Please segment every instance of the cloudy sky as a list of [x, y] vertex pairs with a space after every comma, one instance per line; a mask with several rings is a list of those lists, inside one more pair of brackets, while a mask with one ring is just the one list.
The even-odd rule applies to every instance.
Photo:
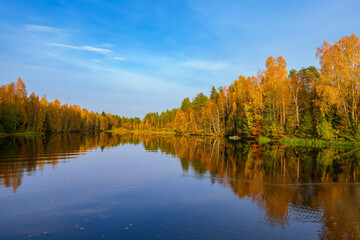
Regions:
[[39, 95], [45, 94], [50, 101], [57, 98], [63, 103], [77, 104], [90, 110], [99, 112], [103, 111], [132, 117], [137, 116], [143, 117], [146, 112], [153, 112], [178, 107], [185, 96], [192, 98], [201, 91], [208, 95], [212, 86], [227, 86], [240, 75], [254, 75], [259, 69], [263, 71], [265, 61], [268, 56], [283, 56], [288, 64], [288, 69], [306, 67], [312, 65], [319, 66], [315, 56], [316, 48], [324, 41], [333, 42], [345, 34], [360, 34], [360, 1], [278, 1], [198, 0], [104, 1], [100, 0], [78, 1], [0, 0], [0, 84], [7, 84], [21, 77], [26, 84], [29, 92], [33, 91]]

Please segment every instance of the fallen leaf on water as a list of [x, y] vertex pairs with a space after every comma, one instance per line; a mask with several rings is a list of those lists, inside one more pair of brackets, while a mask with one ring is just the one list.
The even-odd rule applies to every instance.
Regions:
[[32, 237], [32, 235], [28, 235], [28, 237]]
[[83, 230], [84, 228], [85, 227], [81, 227], [80, 230]]
[[47, 234], [47, 232], [42, 233], [45, 234]]
[[52, 201], [55, 202], [56, 202], [56, 200]]
[[79, 227], [76, 223], [74, 226], [75, 228], [79, 228]]
[[125, 228], [123, 229], [130, 229], [127, 227]]
[[132, 226], [131, 222], [129, 225]]

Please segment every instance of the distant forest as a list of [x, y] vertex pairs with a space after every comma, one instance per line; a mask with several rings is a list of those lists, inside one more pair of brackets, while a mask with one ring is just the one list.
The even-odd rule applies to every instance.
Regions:
[[133, 130], [170, 131], [182, 134], [207, 135], [234, 135], [249, 138], [256, 138], [260, 136], [275, 138], [289, 137], [316, 138], [326, 140], [336, 140], [353, 141], [360, 140], [360, 128], [359, 124], [360, 104], [360, 37], [354, 34], [341, 38], [333, 44], [325, 42], [317, 50], [316, 57], [319, 61], [319, 69], [313, 66], [287, 71], [287, 64], [284, 58], [280, 56], [276, 58], [272, 57], [267, 58], [264, 71], [259, 71], [256, 76], [241, 76], [228, 87], [212, 88], [209, 97], [202, 93], [197, 94], [192, 100], [185, 98], [182, 102], [180, 108], [165, 111], [160, 113], [154, 112], [146, 114], [144, 118], [128, 118], [106, 113], [94, 113], [75, 105], [61, 104], [57, 99], [49, 103], [44, 95], [41, 99], [33, 93], [28, 96], [25, 85], [19, 77], [18, 82], [0, 86], [0, 132], [85, 132], [107, 131], [112, 129]]

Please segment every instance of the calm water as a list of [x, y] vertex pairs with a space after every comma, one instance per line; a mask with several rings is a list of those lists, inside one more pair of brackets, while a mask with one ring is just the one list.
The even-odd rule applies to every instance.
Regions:
[[95, 136], [61, 135], [26, 138], [0, 138], [0, 239], [359, 239], [360, 215], [360, 183], [359, 169], [360, 151], [343, 149], [317, 149], [237, 143], [205, 138], [145, 136], [100, 134]]

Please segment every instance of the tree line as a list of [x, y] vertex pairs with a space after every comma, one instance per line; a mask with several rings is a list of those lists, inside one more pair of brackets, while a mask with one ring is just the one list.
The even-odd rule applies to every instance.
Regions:
[[188, 97], [183, 100], [180, 108], [176, 114], [173, 125], [175, 131], [181, 133], [215, 135], [234, 135], [248, 137], [266, 136], [276, 138], [287, 136], [293, 136], [307, 138], [318, 138], [326, 140], [360, 140], [359, 116], [360, 94], [360, 37], [353, 34], [341, 38], [333, 44], [325, 42], [317, 49], [316, 57], [319, 61], [319, 69], [313, 66], [287, 71], [287, 64], [284, 58], [280, 56], [276, 58], [272, 57], [267, 58], [264, 71], [259, 71], [256, 76], [241, 76], [228, 87], [221, 87], [217, 90], [214, 86], [209, 98], [200, 92], [191, 102]]
[[57, 100], [48, 103], [45, 96], [40, 98], [33, 93], [28, 97], [25, 85], [20, 79], [15, 83], [4, 85], [0, 88], [0, 132], [38, 131], [49, 132], [84, 131], [94, 132], [108, 130], [114, 128], [122, 128], [128, 130], [157, 130], [174, 131], [180, 134], [209, 135], [235, 135], [249, 138], [263, 136], [278, 138], [289, 136], [308, 138], [317, 138], [327, 140], [360, 140], [359, 116], [360, 112], [360, 37], [353, 34], [344, 36], [332, 44], [325, 42], [317, 49], [316, 57], [319, 61], [319, 69], [313, 66], [287, 71], [287, 63], [283, 57], [268, 57], [265, 63], [265, 70], [259, 72], [254, 76], [241, 76], [228, 87], [212, 88], [209, 97], [202, 93], [197, 94], [192, 100], [185, 98], [182, 102], [180, 108], [165, 111], [160, 113], [156, 112], [146, 114], [144, 118], [128, 118], [110, 114], [90, 112], [75, 105], [62, 104]]
[[114, 127], [124, 127], [128, 129], [136, 129], [141, 122], [140, 118], [128, 118], [103, 112], [100, 114], [89, 111], [85, 108], [81, 109], [78, 105], [61, 104], [58, 98], [50, 102], [47, 100], [45, 95], [41, 98], [32, 92], [29, 97], [24, 82], [19, 78], [16, 83], [12, 83], [0, 86], [0, 132], [12, 133], [17, 132], [98, 132], [112, 129]]

